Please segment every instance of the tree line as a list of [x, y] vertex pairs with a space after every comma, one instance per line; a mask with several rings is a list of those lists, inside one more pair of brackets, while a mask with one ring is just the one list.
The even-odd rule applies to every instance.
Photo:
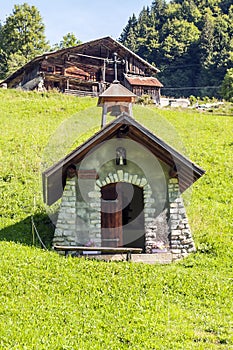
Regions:
[[119, 38], [120, 42], [146, 60], [160, 69], [159, 77], [165, 87], [163, 92], [171, 96], [189, 96], [192, 94], [196, 96], [219, 96], [221, 93], [221, 85], [226, 74], [233, 75], [233, 40], [232, 36], [233, 30], [233, 9], [232, 0], [171, 0], [169, 3], [164, 0], [154, 0], [150, 6], [143, 8], [138, 17], [133, 14], [129, 19]]
[[[172, 0], [168, 2], [164, 0], [154, 0], [151, 5], [143, 8], [137, 18], [134, 13], [129, 19], [118, 40], [131, 50], [160, 69], [159, 78], [164, 85], [163, 93], [170, 96], [222, 96], [229, 100], [233, 98], [233, 9], [232, 0]], [[0, 26], [0, 79], [3, 79], [35, 57], [46, 52], [80, 44], [80, 42], [73, 33], [67, 33], [58, 44], [50, 46], [45, 35], [45, 26], [39, 11], [36, 7], [25, 3], [21, 5], [15, 5], [12, 12]]]

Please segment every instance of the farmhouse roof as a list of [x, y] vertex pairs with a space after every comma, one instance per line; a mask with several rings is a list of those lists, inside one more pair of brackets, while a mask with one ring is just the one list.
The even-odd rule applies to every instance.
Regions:
[[133, 52], [127, 48], [119, 42], [108, 36], [101, 38], [97, 39], [81, 44], [80, 45], [58, 50], [53, 52], [44, 53], [44, 54], [36, 57], [20, 68], [8, 77], [2, 82], [9, 83], [13, 79], [15, 79], [18, 75], [22, 74], [25, 69], [30, 69], [34, 64], [38, 63], [43, 60], [49, 58], [55, 58], [64, 54], [74, 54], [83, 53], [89, 49], [99, 44], [101, 44], [109, 48], [117, 51], [120, 55], [124, 56], [127, 54], [135, 58], [145, 66], [153, 73], [158, 73], [159, 69], [155, 67]]
[[59, 199], [62, 195], [66, 177], [67, 169], [69, 165], [79, 163], [86, 155], [89, 152], [104, 141], [108, 140], [116, 136], [122, 128], [127, 129], [127, 137], [135, 141], [140, 143], [152, 152], [156, 157], [169, 166], [171, 170], [176, 168], [178, 171], [179, 183], [181, 192], [185, 191], [191, 185], [204, 174], [204, 170], [195, 164], [148, 130], [134, 119], [126, 115], [121, 115], [115, 119], [70, 153], [64, 158], [43, 172], [43, 184], [44, 200], [49, 206]]
[[153, 77], [144, 77], [134, 76], [130, 76], [126, 74], [125, 76], [126, 80], [131, 84], [129, 85], [136, 86], [146, 86], [159, 87], [163, 87], [163, 85], [157, 78]]

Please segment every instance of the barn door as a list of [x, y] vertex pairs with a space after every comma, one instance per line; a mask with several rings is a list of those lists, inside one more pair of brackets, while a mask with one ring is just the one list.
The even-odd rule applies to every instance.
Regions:
[[102, 196], [101, 199], [101, 228], [102, 242], [102, 246], [115, 247], [122, 246], [123, 242], [123, 236], [122, 238], [123, 233], [122, 228], [122, 196], [121, 191], [116, 192], [116, 185], [115, 183], [109, 184], [103, 187], [101, 191]]

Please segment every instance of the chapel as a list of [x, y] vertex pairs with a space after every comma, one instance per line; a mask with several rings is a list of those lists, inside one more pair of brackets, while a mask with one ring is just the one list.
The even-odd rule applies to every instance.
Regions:
[[[95, 247], [97, 255], [99, 247], [118, 247], [141, 248], [141, 254], [134, 258], [138, 261], [163, 262], [170, 262], [182, 258], [195, 251], [195, 246], [182, 197], [182, 193], [204, 174], [204, 170], [170, 146], [133, 118], [132, 105], [136, 97], [134, 93], [123, 86], [116, 80], [99, 96], [98, 106], [102, 108], [102, 118], [100, 130], [78, 147], [43, 173], [44, 200], [46, 204], [51, 205], [61, 198], [61, 202], [53, 241], [54, 245], [64, 246]], [[111, 122], [107, 122], [107, 115], [115, 116]]]

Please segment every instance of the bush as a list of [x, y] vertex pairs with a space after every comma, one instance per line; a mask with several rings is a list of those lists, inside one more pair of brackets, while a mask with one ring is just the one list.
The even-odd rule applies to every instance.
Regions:
[[222, 96], [226, 101], [233, 102], [233, 68], [229, 69], [228, 69], [223, 81], [221, 89], [221, 94]]

